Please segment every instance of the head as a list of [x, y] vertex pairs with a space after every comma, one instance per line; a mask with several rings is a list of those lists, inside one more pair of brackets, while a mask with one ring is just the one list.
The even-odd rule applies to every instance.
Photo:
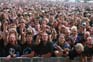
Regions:
[[52, 39], [56, 39], [57, 37], [57, 33], [55, 29], [53, 29], [52, 32]]
[[41, 41], [41, 35], [39, 33], [36, 37], [35, 44], [39, 45]]
[[93, 42], [93, 41], [92, 37], [87, 37], [87, 39], [86, 43], [89, 48], [92, 48]]
[[58, 26], [58, 30], [62, 33], [64, 33], [66, 28], [66, 26], [61, 24]]
[[72, 26], [71, 31], [73, 35], [77, 35], [77, 27], [76, 26]]
[[71, 33], [71, 32], [68, 27], [66, 27], [65, 32], [65, 36], [69, 36]]
[[36, 24], [35, 27], [35, 28], [38, 32], [40, 29], [40, 24]]
[[15, 33], [10, 33], [8, 38], [9, 42], [8, 40], [9, 44], [15, 45], [17, 43], [17, 39]]
[[84, 38], [86, 39], [88, 39], [86, 38], [90, 36], [90, 32], [88, 31], [87, 30], [84, 34]]
[[27, 44], [31, 44], [33, 39], [32, 35], [29, 31], [26, 35], [26, 42]]
[[75, 46], [75, 49], [78, 54], [80, 54], [84, 51], [84, 47], [81, 43], [77, 43]]
[[48, 34], [45, 32], [44, 31], [41, 35], [41, 37], [42, 41], [47, 42], [48, 40]]
[[60, 34], [58, 40], [59, 44], [64, 44], [65, 40], [64, 34]]

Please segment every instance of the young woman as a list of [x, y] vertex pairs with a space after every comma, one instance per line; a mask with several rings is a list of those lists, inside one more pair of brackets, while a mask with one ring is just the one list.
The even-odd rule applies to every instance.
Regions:
[[69, 42], [68, 44], [65, 40], [65, 36], [62, 34], [60, 34], [58, 38], [58, 42], [56, 42], [56, 44], [54, 46], [56, 50], [55, 51], [55, 55], [59, 57], [63, 56], [67, 56], [70, 49], [70, 47]]

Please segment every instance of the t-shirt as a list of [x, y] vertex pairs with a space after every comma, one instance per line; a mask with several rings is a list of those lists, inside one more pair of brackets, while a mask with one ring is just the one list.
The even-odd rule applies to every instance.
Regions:
[[2, 38], [0, 41], [0, 57], [4, 57], [5, 56], [4, 54], [5, 50], [4, 52], [5, 47], [4, 49], [5, 46], [4, 45], [4, 40]]
[[28, 44], [24, 44], [24, 46], [21, 46], [22, 50], [22, 55], [29, 54], [32, 52], [34, 47], [32, 46], [34, 45]]
[[85, 46], [84, 49], [84, 53], [83, 54], [84, 56], [88, 56], [89, 57], [93, 55], [93, 47], [91, 48], [90, 48], [87, 46]]
[[21, 47], [18, 45], [13, 45], [9, 44], [5, 47], [5, 51], [7, 51], [5, 54], [5, 56], [12, 55], [12, 54], [16, 54], [16, 57], [19, 57], [21, 54]]
[[50, 42], [48, 42], [45, 46], [42, 42], [38, 45], [36, 45], [35, 44], [34, 49], [36, 56], [40, 56], [44, 54], [46, 54], [50, 52], [51, 54], [53, 51], [53, 44]]
[[55, 47], [59, 46], [63, 49], [67, 48], [70, 49], [71, 47], [69, 43], [67, 42], [66, 42], [61, 45], [57, 42], [58, 43], [56, 43], [53, 45], [56, 50], [57, 48]]
[[74, 49], [70, 51], [69, 50], [69, 55], [68, 55], [70, 60], [74, 60], [74, 58], [82, 55], [82, 53], [80, 54], [77, 53], [75, 49]]

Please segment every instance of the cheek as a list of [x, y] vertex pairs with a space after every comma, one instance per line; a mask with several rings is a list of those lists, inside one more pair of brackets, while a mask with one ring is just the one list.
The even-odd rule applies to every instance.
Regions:
[[28, 37], [27, 40], [32, 40], [32, 38], [30, 37]]
[[41, 38], [44, 40], [47, 40], [48, 38], [49, 37], [45, 36]]
[[15, 38], [9, 38], [10, 41], [15, 40]]

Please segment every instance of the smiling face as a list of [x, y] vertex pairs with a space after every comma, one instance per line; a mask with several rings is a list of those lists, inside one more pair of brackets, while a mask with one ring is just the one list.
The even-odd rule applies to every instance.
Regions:
[[87, 41], [86, 43], [89, 48], [92, 48], [93, 41], [91, 37], [89, 37], [88, 36]]
[[17, 41], [16, 36], [16, 35], [12, 33], [11, 35], [10, 33], [8, 40], [9, 38], [9, 43], [13, 45], [17, 44], [16, 43], [16, 39]]

